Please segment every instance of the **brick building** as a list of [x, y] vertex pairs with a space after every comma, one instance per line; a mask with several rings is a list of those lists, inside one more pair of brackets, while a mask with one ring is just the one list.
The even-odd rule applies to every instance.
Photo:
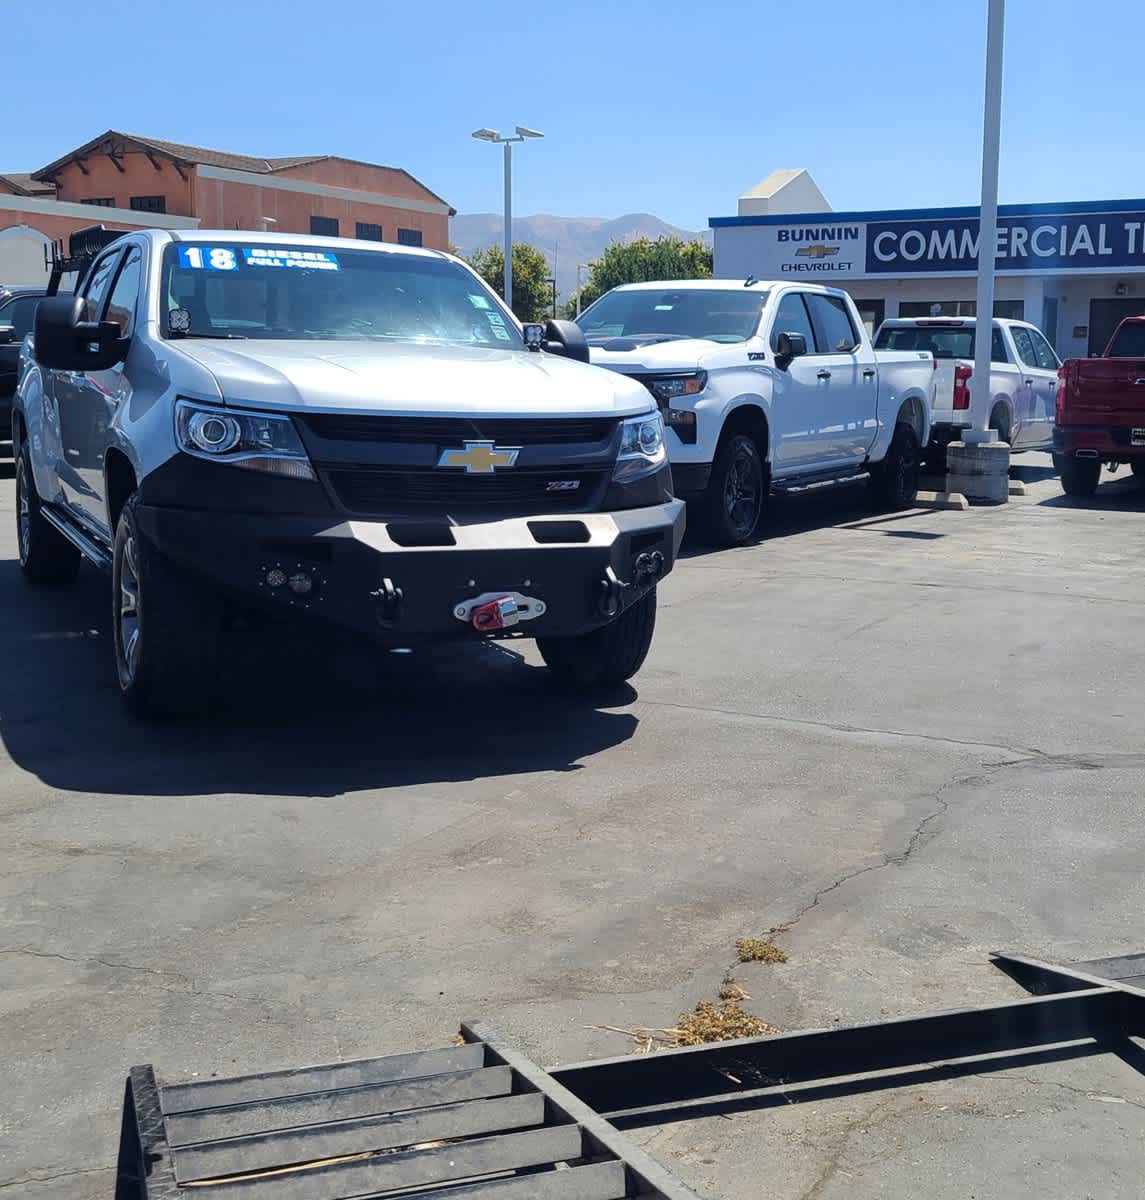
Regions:
[[356, 238], [447, 249], [450, 205], [404, 170], [327, 155], [284, 158], [263, 158], [219, 152], [110, 130], [31, 174], [0, 173], [0, 283], [35, 283], [45, 278], [44, 247], [83, 226], [99, 223], [124, 230], [142, 227], [248, 229]]

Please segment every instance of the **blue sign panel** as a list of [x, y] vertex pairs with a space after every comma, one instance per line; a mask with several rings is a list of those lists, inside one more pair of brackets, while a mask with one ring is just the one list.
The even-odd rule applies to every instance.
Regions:
[[[999, 217], [996, 247], [996, 271], [1005, 272], [1066, 270], [1091, 271], [1106, 268], [1145, 267], [1145, 212]], [[866, 225], [866, 273], [898, 275], [925, 272], [976, 271], [980, 222], [975, 218], [870, 222]]]

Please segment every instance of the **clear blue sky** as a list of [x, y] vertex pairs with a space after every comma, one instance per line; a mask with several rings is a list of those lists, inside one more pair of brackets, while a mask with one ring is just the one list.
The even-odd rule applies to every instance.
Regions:
[[[437, 0], [401, 5], [379, 0], [197, 0], [192, 4], [13, 0], [3, 11], [3, 85], [9, 100], [0, 134], [0, 170], [34, 170], [109, 127], [254, 155], [330, 153], [405, 167], [463, 212], [500, 210], [500, 151], [469, 139], [473, 128], [531, 125], [548, 135], [516, 154], [515, 211], [608, 216], [644, 210], [691, 229], [735, 210], [736, 197], [775, 167], [808, 167], [836, 210], [976, 203], [982, 101], [985, 0], [835, 0], [701, 4], [656, 0], [565, 3]], [[1145, 196], [1141, 126], [1140, 0], [1008, 0], [1001, 196], [1004, 203]], [[64, 46], [100, 47], [68, 55]]]

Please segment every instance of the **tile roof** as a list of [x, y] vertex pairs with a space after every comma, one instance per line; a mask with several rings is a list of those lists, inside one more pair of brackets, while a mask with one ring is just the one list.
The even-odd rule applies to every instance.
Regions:
[[55, 191], [54, 186], [34, 179], [30, 173], [20, 172], [0, 172], [0, 182], [6, 183], [12, 187], [16, 194], [34, 196], [54, 195]]

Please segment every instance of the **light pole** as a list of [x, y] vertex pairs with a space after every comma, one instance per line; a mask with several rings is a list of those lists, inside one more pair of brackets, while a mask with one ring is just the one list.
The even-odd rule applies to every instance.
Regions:
[[516, 136], [504, 137], [497, 131], [486, 128], [477, 129], [471, 136], [475, 139], [504, 145], [504, 199], [503, 216], [504, 278], [503, 293], [506, 304], [512, 309], [512, 219], [511, 196], [512, 179], [511, 152], [512, 144], [534, 138], [542, 138], [544, 133], [518, 125], [516, 129]]
[[578, 318], [581, 314], [581, 270], [591, 270], [591, 264], [580, 264], [578, 263], [576, 267], [576, 314]]

